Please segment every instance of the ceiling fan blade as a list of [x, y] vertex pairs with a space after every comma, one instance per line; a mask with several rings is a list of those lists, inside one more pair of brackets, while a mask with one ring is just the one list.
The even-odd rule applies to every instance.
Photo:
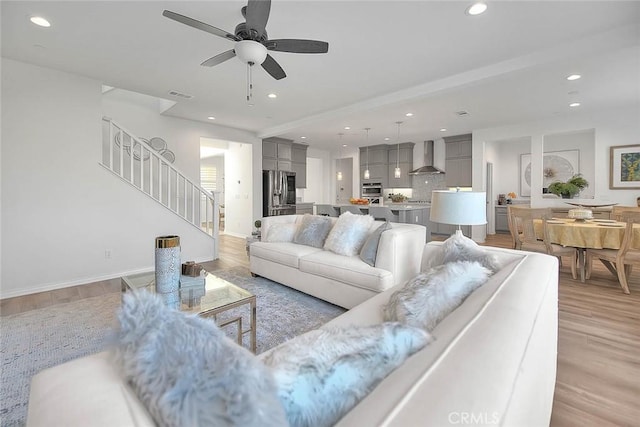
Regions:
[[261, 64], [264, 70], [268, 72], [271, 76], [277, 80], [279, 80], [286, 77], [286, 74], [279, 64], [275, 61], [271, 55], [267, 54], [265, 61]]
[[232, 58], [236, 56], [234, 49], [227, 51], [210, 58], [201, 63], [202, 66], [212, 67]]
[[268, 50], [296, 53], [327, 53], [329, 46], [327, 42], [322, 41], [295, 39], [276, 39], [267, 41], [265, 44]]
[[249, 0], [247, 5], [246, 14], [246, 25], [249, 30], [255, 30], [257, 33], [257, 40], [265, 33], [265, 28], [269, 17], [271, 2], [271, 0]]
[[172, 12], [168, 10], [164, 10], [162, 15], [168, 18], [192, 27], [209, 33], [215, 35], [234, 41], [242, 40], [233, 34], [197, 20]]

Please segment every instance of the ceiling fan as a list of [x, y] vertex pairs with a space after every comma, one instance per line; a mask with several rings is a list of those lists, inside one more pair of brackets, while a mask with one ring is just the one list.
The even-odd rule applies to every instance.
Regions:
[[205, 60], [201, 65], [211, 67], [219, 64], [236, 56], [250, 67], [255, 64], [259, 64], [274, 78], [279, 80], [287, 76], [282, 68], [267, 51], [274, 51], [296, 53], [328, 53], [328, 43], [323, 41], [295, 39], [283, 39], [269, 40], [265, 29], [270, 12], [271, 0], [248, 0], [247, 6], [242, 7], [241, 11], [246, 21], [237, 25], [233, 34], [197, 20], [164, 9], [163, 16], [192, 27], [235, 42], [234, 48]]

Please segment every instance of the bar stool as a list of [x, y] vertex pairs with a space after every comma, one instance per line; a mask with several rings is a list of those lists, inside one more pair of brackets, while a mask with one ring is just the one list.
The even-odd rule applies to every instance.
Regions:
[[336, 217], [338, 216], [336, 210], [332, 205], [323, 204], [319, 204], [317, 205], [316, 206], [316, 211], [317, 215]]
[[394, 214], [389, 207], [373, 206], [369, 206], [369, 215], [373, 216], [375, 220], [385, 220], [391, 222], [398, 222], [399, 218], [399, 214]]
[[360, 208], [354, 205], [347, 205], [345, 206], [341, 206], [340, 209], [340, 214], [342, 214], [347, 211], [352, 213], [355, 214], [361, 215], [363, 214]]

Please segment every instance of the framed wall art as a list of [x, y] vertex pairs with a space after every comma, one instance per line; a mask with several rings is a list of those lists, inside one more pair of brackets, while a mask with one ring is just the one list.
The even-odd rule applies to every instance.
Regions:
[[610, 189], [640, 189], [640, 145], [628, 145], [624, 146], [614, 146], [610, 147]]
[[[552, 182], [559, 181], [566, 181], [576, 174], [580, 173], [579, 163], [580, 155], [580, 150], [563, 150], [565, 151], [547, 152], [543, 153], [543, 188], [548, 187]], [[526, 197], [531, 197], [531, 153], [521, 155], [520, 174], [520, 195]]]

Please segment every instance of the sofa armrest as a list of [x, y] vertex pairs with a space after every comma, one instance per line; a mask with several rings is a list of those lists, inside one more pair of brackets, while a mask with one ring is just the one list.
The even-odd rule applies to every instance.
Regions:
[[391, 272], [394, 278], [394, 285], [402, 284], [417, 275], [420, 271], [422, 254], [426, 239], [426, 227], [420, 225], [393, 223], [391, 229], [386, 231], [381, 234], [376, 260], [375, 267], [383, 269]]

